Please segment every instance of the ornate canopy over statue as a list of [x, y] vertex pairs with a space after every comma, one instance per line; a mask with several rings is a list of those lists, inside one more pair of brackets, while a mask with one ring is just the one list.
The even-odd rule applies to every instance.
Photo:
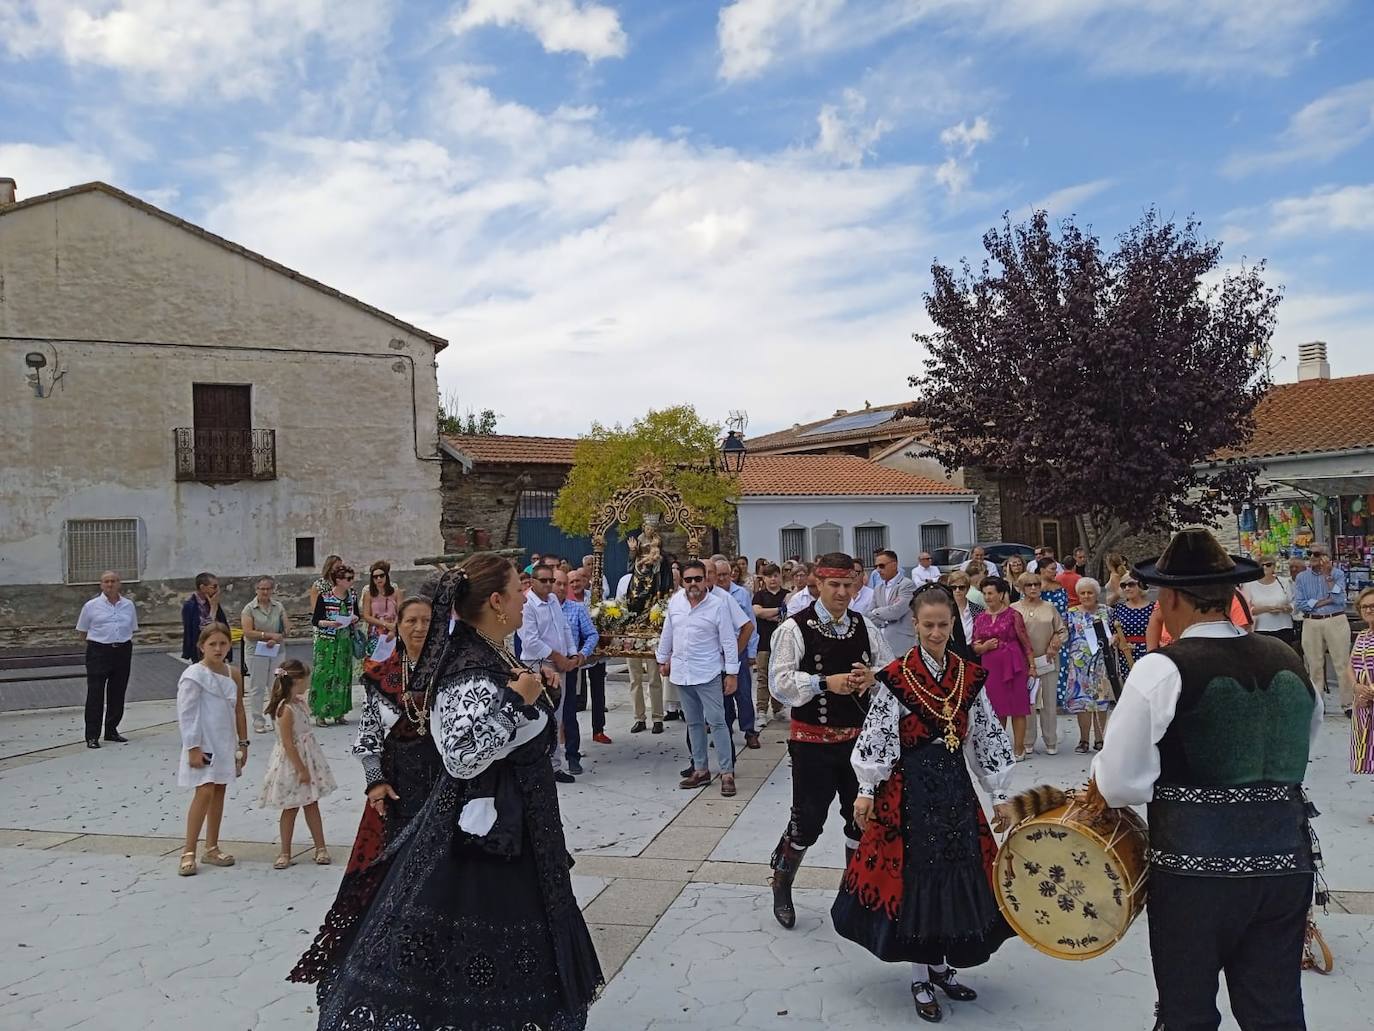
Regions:
[[[677, 491], [664, 484], [657, 468], [650, 466], [639, 469], [635, 485], [619, 489], [600, 510], [589, 528], [593, 547], [592, 616], [603, 638], [599, 653], [614, 656], [651, 656], [656, 645], [666, 603], [674, 588], [670, 565], [664, 560], [663, 545], [659, 530], [660, 523], [677, 526], [687, 535], [687, 557], [698, 558], [701, 541], [707, 529]], [[628, 542], [632, 560], [629, 585], [624, 599], [604, 599], [601, 595], [606, 534], [616, 525], [627, 521], [646, 501], [658, 503], [663, 513], [644, 512], [642, 533]]]

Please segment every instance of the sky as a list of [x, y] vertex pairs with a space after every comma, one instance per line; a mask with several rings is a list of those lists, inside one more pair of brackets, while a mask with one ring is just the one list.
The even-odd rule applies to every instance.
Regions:
[[931, 327], [922, 304], [932, 262], [980, 261], [982, 235], [1006, 214], [1023, 221], [1036, 207], [1091, 227], [1108, 243], [1152, 206], [1171, 219], [1196, 215], [1231, 267], [1266, 259], [1268, 281], [1283, 287], [1273, 378], [1294, 380], [1299, 341], [1326, 339], [1335, 376], [1374, 371], [1374, 9], [1361, 0], [449, 0], [0, 0], [0, 175], [16, 178], [21, 198], [99, 178], [450, 340], [439, 360], [440, 391], [462, 409], [494, 408], [500, 432], [571, 435], [686, 400], [712, 421], [743, 410], [755, 435], [857, 407], [905, 400], [923, 354], [910, 335]]

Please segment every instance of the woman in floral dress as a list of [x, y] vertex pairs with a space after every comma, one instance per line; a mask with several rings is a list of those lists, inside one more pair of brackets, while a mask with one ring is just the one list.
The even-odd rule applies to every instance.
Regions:
[[[1094, 578], [1081, 577], [1076, 586], [1079, 604], [1071, 608], [1066, 622], [1069, 632], [1069, 672], [1067, 686], [1066, 709], [1078, 719], [1080, 740], [1074, 751], [1085, 754], [1092, 748], [1101, 749], [1108, 717], [1116, 698], [1120, 681], [1111, 626], [1112, 611], [1100, 604], [1101, 587]], [[1095, 744], [1090, 741], [1095, 733]]]
[[1118, 651], [1117, 656], [1121, 679], [1123, 683], [1133, 665], [1147, 653], [1147, 633], [1151, 617], [1155, 608], [1155, 603], [1147, 600], [1139, 582], [1129, 571], [1118, 581], [1122, 597], [1113, 608], [1113, 625], [1118, 627], [1131, 652], [1130, 661]]
[[[1055, 562], [1040, 563], [1037, 570], [1042, 582], [1041, 599], [1054, 607], [1066, 627], [1068, 623], [1069, 603], [1067, 591], [1057, 582]], [[1056, 694], [1056, 703], [1060, 708], [1066, 704], [1069, 663], [1069, 649], [1061, 648], [1058, 654], [1059, 667]]]
[[310, 709], [317, 726], [324, 726], [328, 720], [342, 725], [352, 706], [352, 689], [354, 666], [353, 625], [358, 619], [358, 600], [353, 588], [354, 570], [339, 562], [331, 571], [332, 588], [317, 598], [311, 621], [315, 629], [312, 678], [309, 696]]

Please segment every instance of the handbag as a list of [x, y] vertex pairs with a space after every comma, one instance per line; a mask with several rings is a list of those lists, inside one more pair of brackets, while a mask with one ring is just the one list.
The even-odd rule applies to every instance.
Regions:
[[363, 659], [366, 655], [368, 639], [366, 632], [362, 630], [358, 624], [354, 624], [350, 629], [352, 640], [352, 650], [354, 659]]

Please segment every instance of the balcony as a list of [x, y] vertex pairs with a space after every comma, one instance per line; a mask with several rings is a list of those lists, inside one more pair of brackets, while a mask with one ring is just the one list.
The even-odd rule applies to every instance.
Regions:
[[275, 429], [198, 429], [182, 427], [173, 429], [176, 465], [175, 480], [217, 484], [233, 483], [246, 480], [267, 481], [277, 479], [276, 462]]

